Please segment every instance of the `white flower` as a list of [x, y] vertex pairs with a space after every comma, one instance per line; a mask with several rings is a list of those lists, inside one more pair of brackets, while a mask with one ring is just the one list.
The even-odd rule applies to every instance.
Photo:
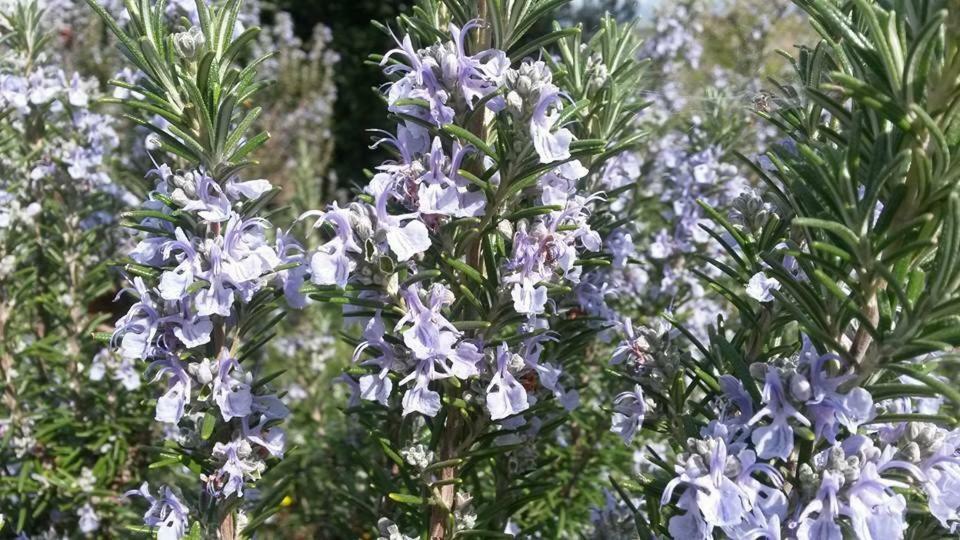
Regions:
[[78, 488], [84, 492], [91, 492], [95, 487], [97, 479], [92, 470], [86, 467], [82, 467], [80, 478], [76, 482]]
[[772, 291], [781, 289], [781, 284], [776, 278], [769, 278], [762, 272], [758, 272], [752, 276], [746, 288], [746, 293], [752, 298], [760, 302], [764, 303], [772, 301], [774, 298]]
[[85, 505], [78, 509], [77, 514], [79, 518], [78, 525], [81, 532], [85, 534], [90, 534], [96, 531], [99, 527], [100, 523], [100, 519], [98, 515], [89, 503], [86, 503]]

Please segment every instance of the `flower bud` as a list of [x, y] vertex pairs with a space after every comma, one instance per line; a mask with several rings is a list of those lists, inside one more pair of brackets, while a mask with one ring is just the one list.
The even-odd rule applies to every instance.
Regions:
[[201, 362], [195, 364], [191, 364], [188, 369], [190, 373], [196, 377], [199, 382], [203, 385], [209, 384], [213, 379], [213, 374], [210, 361], [208, 358], [204, 358]]
[[154, 133], [150, 133], [145, 139], [144, 143], [146, 150], [150, 151], [160, 148], [161, 144], [160, 137]]
[[921, 459], [921, 452], [919, 447], [917, 443], [911, 441], [905, 446], [900, 450], [904, 460], [913, 463], [918, 463]]
[[507, 106], [510, 111], [518, 114], [522, 112], [523, 108], [523, 100], [521, 96], [518, 92], [514, 91], [510, 91], [506, 97], [506, 102]]
[[808, 380], [803, 376], [799, 374], [794, 374], [790, 380], [790, 389], [791, 395], [799, 401], [807, 401], [812, 395], [812, 389]]
[[173, 34], [172, 39], [175, 52], [181, 57], [188, 60], [194, 60], [205, 45], [205, 38], [200, 28], [195, 26], [186, 31]]

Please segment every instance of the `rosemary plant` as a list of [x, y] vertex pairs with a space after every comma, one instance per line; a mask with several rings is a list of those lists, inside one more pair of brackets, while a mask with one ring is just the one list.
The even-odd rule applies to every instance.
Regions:
[[250, 102], [270, 83], [256, 79], [256, 69], [269, 55], [249, 60], [244, 51], [260, 30], [240, 24], [241, 2], [234, 0], [215, 7], [197, 0], [195, 24], [183, 17], [175, 28], [167, 19], [164, 2], [125, 2], [129, 20], [122, 26], [96, 2], [90, 2], [119, 40], [120, 49], [139, 73], [135, 83], [113, 81], [131, 95], [115, 101], [135, 112], [126, 118], [150, 131], [145, 146], [156, 166], [146, 176], [156, 184], [147, 201], [125, 215], [127, 226], [140, 234], [125, 266], [135, 303], [117, 323], [111, 340], [122, 358], [146, 361], [156, 380], [164, 380], [167, 386], [157, 401], [155, 419], [165, 425], [167, 440], [152, 467], [172, 466], [192, 478], [179, 489], [164, 485], [154, 494], [145, 483], [139, 492], [151, 505], [144, 517], [146, 527], [159, 527], [160, 537], [203, 536], [238, 538], [248, 518], [243, 511], [244, 498], [271, 461], [283, 456], [286, 436], [278, 425], [289, 411], [268, 386], [276, 374], [255, 374], [251, 360], [273, 336], [273, 329], [285, 315], [284, 298], [291, 308], [303, 307], [307, 300], [299, 291], [307, 273], [300, 244], [268, 221], [264, 208], [276, 191], [267, 179], [244, 180], [251, 154], [269, 138], [266, 132], [250, 132], [261, 110]]
[[956, 240], [960, 205], [956, 188], [958, 53], [957, 15], [943, 2], [836, 3], [822, 0], [798, 0], [822, 41], [791, 59], [799, 84], [783, 86], [764, 116], [784, 137], [752, 170], [763, 182], [763, 191], [742, 194], [728, 214], [704, 205], [714, 224], [703, 229], [724, 248], [724, 256], [708, 260], [720, 273], [706, 282], [734, 307], [734, 316], [718, 319], [703, 342], [678, 324], [676, 330], [649, 328], [627, 337], [619, 359], [636, 388], [618, 399], [618, 421], [648, 431], [646, 454], [654, 466], [635, 480], [639, 500], [624, 494], [641, 536], [764, 538], [934, 538], [955, 530], [958, 517], [957, 393], [948, 381], [955, 373], [952, 349], [958, 344]]

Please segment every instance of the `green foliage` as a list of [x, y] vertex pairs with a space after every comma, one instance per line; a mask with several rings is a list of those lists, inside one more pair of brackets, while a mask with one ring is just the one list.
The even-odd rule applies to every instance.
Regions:
[[[814, 48], [803, 47], [795, 58], [783, 53], [795, 70], [796, 85], [780, 84], [771, 108], [760, 114], [788, 137], [768, 152], [769, 164], [752, 164], [753, 172], [762, 180], [775, 207], [734, 224], [721, 212], [707, 206], [713, 224], [708, 231], [724, 247], [724, 257], [707, 259], [720, 277], [701, 276], [734, 307], [734, 316], [719, 320], [706, 343], [697, 342], [693, 356], [676, 357], [683, 370], [656, 383], [663, 388], [677, 388], [666, 395], [652, 394], [658, 410], [652, 429], [663, 432], [676, 453], [683, 451], [680, 441], [699, 436], [701, 428], [716, 417], [715, 410], [690, 405], [721, 399], [720, 376], [730, 374], [741, 382], [759, 408], [763, 366], [778, 366], [799, 348], [801, 335], [809, 336], [819, 349], [839, 354], [838, 371], [851, 375], [844, 388], [863, 385], [877, 401], [934, 395], [947, 397], [939, 414], [881, 414], [871, 422], [930, 422], [951, 428], [957, 424], [957, 405], [948, 381], [956, 374], [951, 350], [957, 346], [956, 226], [960, 207], [957, 191], [956, 132], [960, 41], [945, 2], [837, 3], [815, 0], [799, 2], [823, 40]], [[798, 452], [783, 471], [786, 484], [800, 488], [804, 463], [830, 444], [802, 427], [797, 429]], [[774, 301], [757, 303], [743, 296], [741, 286], [759, 272], [779, 281]], [[647, 500], [658, 500], [666, 481], [675, 474], [668, 462], [660, 470], [640, 479]], [[923, 511], [906, 515], [920, 537], [936, 528], [936, 520]], [[650, 530], [667, 532], [667, 517], [648, 505], [642, 516]], [[923, 499], [914, 491], [909, 500]]]
[[51, 38], [36, 2], [20, 3], [0, 23], [1, 79], [10, 84], [30, 77], [36, 86], [28, 102], [18, 104], [15, 100], [0, 102], [0, 140], [3, 148], [0, 164], [0, 195], [3, 199], [0, 220], [0, 371], [3, 383], [0, 429], [0, 536], [74, 534], [86, 516], [105, 534], [117, 534], [130, 516], [117, 503], [126, 487], [141, 478], [147, 467], [139, 448], [150, 431], [150, 415], [137, 371], [130, 371], [92, 335], [105, 328], [112, 317], [108, 307], [116, 285], [108, 264], [122, 242], [103, 220], [123, 209], [123, 187], [109, 185], [110, 164], [97, 160], [89, 165], [79, 164], [74, 149], [85, 148], [93, 152], [109, 152], [115, 135], [105, 118], [87, 109], [87, 81], [80, 81], [82, 96], [70, 96], [68, 87], [50, 76], [49, 53]]

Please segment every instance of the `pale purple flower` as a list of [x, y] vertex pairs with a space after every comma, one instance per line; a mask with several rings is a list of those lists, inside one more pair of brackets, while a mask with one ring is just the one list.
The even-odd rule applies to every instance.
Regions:
[[642, 332], [638, 333], [635, 328], [630, 319], [626, 318], [620, 325], [624, 335], [623, 339], [618, 345], [611, 356], [610, 365], [619, 365], [625, 361], [629, 361], [639, 366], [645, 365], [650, 358], [650, 345]]
[[[389, 64], [383, 71], [388, 74], [403, 73], [402, 77], [389, 85], [387, 98], [391, 112], [408, 114], [441, 126], [452, 122], [455, 114], [454, 106], [462, 103], [468, 109], [473, 109], [477, 101], [497, 91], [509, 66], [509, 61], [503, 51], [491, 49], [472, 56], [466, 54], [465, 44], [469, 31], [481, 25], [480, 21], [469, 21], [462, 29], [453, 24], [449, 26], [452, 41], [435, 44], [425, 49], [415, 51], [409, 34], [401, 39], [394, 37], [398, 47], [387, 52], [380, 65], [388, 64], [395, 55], [405, 62]], [[495, 98], [487, 101], [486, 106], [494, 111], [502, 109], [503, 99]], [[428, 103], [427, 108], [407, 103], [401, 105], [400, 100], [422, 99]]]
[[406, 391], [402, 399], [403, 416], [417, 412], [429, 417], [435, 416], [441, 407], [440, 397], [438, 393], [429, 388], [429, 384], [435, 378], [434, 363], [430, 362], [419, 362], [416, 369], [404, 379], [400, 381], [401, 386], [414, 379], [414, 387]]
[[393, 384], [389, 376], [390, 370], [385, 368], [374, 374], [367, 374], [360, 377], [358, 381], [360, 392], [360, 397], [366, 400], [379, 402], [382, 406], [387, 406], [389, 398], [392, 392]]
[[89, 100], [89, 96], [78, 73], [74, 72], [68, 84], [64, 73], [61, 69], [59, 73], [62, 83], [67, 90], [68, 101], [71, 106], [80, 108], [87, 107]]
[[218, 183], [204, 171], [199, 170], [192, 172], [186, 172], [182, 174], [172, 174], [165, 180], [174, 187], [170, 195], [172, 199], [182, 206], [183, 210], [194, 212], [205, 221], [214, 223], [228, 220], [232, 214], [230, 202]]
[[627, 267], [627, 262], [632, 258], [636, 256], [636, 245], [630, 232], [623, 227], [619, 227], [610, 232], [603, 242], [606, 251], [611, 254], [613, 258], [611, 264], [614, 269], [623, 269]]
[[[724, 474], [728, 457], [726, 444], [720, 439], [708, 439], [709, 454], [705, 456], [706, 462], [691, 458], [680, 471], [680, 475], [669, 482], [663, 492], [661, 504], [665, 504], [671, 500], [674, 490], [679, 486], [687, 486], [677, 505], [688, 510], [687, 516], [677, 516], [671, 519], [670, 529], [676, 538], [674, 520], [678, 521], [676, 528], [680, 530], [690, 530], [686, 520], [693, 518], [702, 521], [709, 527], [720, 527], [738, 525], [749, 508], [746, 492], [732, 479]], [[703, 529], [697, 525], [696, 530]]]
[[[906, 500], [898, 491], [911, 487], [904, 479], [923, 480], [923, 472], [911, 463], [893, 458], [898, 451], [896, 447], [888, 446], [881, 450], [875, 447], [871, 439], [862, 435], [854, 435], [814, 456], [811, 463], [818, 469], [820, 484], [815, 498], [802, 507], [797, 520], [797, 539], [842, 538], [840, 520], [848, 520], [850, 528], [857, 538], [873, 539], [884, 538], [901, 538], [905, 529]], [[881, 476], [892, 468], [901, 471], [896, 479]]]
[[746, 540], [782, 540], [782, 524], [786, 510], [786, 499], [778, 490], [779, 498], [782, 502], [782, 511], [766, 508], [758, 503], [749, 513], [745, 515], [744, 520], [739, 526], [724, 528], [724, 532], [731, 538], [736, 538]]
[[555, 337], [548, 332], [538, 333], [540, 331], [550, 329], [547, 319], [529, 318], [520, 325], [519, 332], [530, 335], [521, 342], [520, 356], [525, 366], [536, 373], [540, 384], [546, 389], [551, 391], [564, 409], [570, 411], [576, 408], [579, 404], [579, 393], [575, 390], [566, 391], [559, 381], [563, 373], [560, 367], [541, 360], [541, 355], [544, 349], [543, 343], [549, 341], [556, 341]]
[[503, 51], [492, 49], [473, 56], [466, 55], [465, 44], [468, 34], [471, 29], [479, 28], [483, 23], [478, 20], [473, 20], [464, 25], [462, 29], [451, 23], [449, 28], [453, 41], [454, 55], [448, 55], [444, 60], [442, 67], [444, 81], [455, 80], [455, 85], [463, 97], [468, 107], [472, 109], [476, 101], [496, 91], [510, 62]]
[[[775, 469], [765, 463], [757, 463], [756, 457], [752, 451], [744, 450], [737, 455], [741, 471], [736, 480], [746, 493], [752, 507], [739, 525], [722, 528], [729, 538], [765, 538], [769, 540], [779, 539], [781, 535], [781, 524], [787, 519], [788, 503], [787, 497], [781, 489], [783, 478]], [[752, 474], [760, 471], [772, 482], [773, 487], [762, 483]]]
[[391, 176], [383, 172], [374, 176], [367, 189], [375, 199], [375, 212], [377, 220], [377, 226], [381, 231], [388, 246], [400, 262], [406, 261], [412, 257], [425, 251], [431, 246], [428, 229], [415, 213], [399, 215], [392, 215], [387, 212], [387, 205], [389, 201], [395, 194], [392, 188], [393, 181]]
[[509, 370], [509, 365], [513, 355], [505, 343], [499, 346], [495, 354], [496, 367], [492, 378], [487, 388], [486, 404], [492, 420], [499, 420], [520, 413], [529, 407], [526, 391]]
[[549, 265], [553, 262], [549, 258], [558, 259], [559, 252], [566, 250], [542, 224], [537, 224], [530, 233], [524, 223], [520, 223], [514, 235], [512, 256], [508, 263], [508, 269], [512, 273], [504, 277], [504, 282], [513, 284], [511, 292], [515, 311], [522, 314], [533, 315], [543, 313], [547, 300], [547, 288], [539, 282], [549, 280], [552, 273]]
[[875, 414], [872, 397], [865, 389], [856, 386], [843, 394], [838, 390], [856, 376], [852, 374], [830, 376], [826, 364], [830, 361], [839, 362], [843, 367], [844, 361], [835, 354], [820, 355], [805, 335], [800, 356], [801, 364], [809, 369], [809, 378], [811, 397], [806, 402], [805, 416], [813, 421], [815, 434], [819, 437], [824, 437], [830, 442], [835, 442], [840, 426], [846, 427], [851, 433], [855, 433], [859, 425], [872, 419]]
[[751, 425], [764, 418], [770, 417], [771, 421], [769, 425], [754, 428], [751, 438], [757, 450], [758, 456], [763, 459], [779, 458], [787, 460], [794, 447], [794, 434], [793, 429], [788, 422], [788, 418], [793, 418], [805, 426], [809, 426], [810, 422], [801, 414], [797, 410], [789, 400], [784, 389], [779, 372], [773, 367], [768, 366], [762, 396], [764, 406], [750, 420]]
[[927, 503], [931, 513], [940, 523], [943, 527], [951, 531], [956, 531], [960, 522], [960, 463], [960, 455], [958, 451], [960, 447], [960, 429], [947, 432], [943, 429], [942, 439], [931, 454], [918, 464], [923, 474], [923, 480], [922, 487], [927, 496]]
[[767, 464], [756, 462], [756, 458], [752, 451], [742, 450], [736, 455], [728, 455], [728, 446], [724, 438], [727, 429], [721, 424], [714, 422], [712, 435], [705, 429], [708, 438], [691, 442], [691, 450], [682, 465], [675, 466], [679, 475], [668, 483], [661, 499], [661, 505], [665, 505], [672, 499], [675, 489], [681, 486], [685, 488], [677, 503], [677, 507], [684, 509], [686, 513], [674, 516], [669, 522], [669, 531], [674, 538], [712, 538], [712, 530], [717, 527], [732, 531], [743, 526], [745, 521], [749, 522], [749, 513], [759, 504], [772, 511], [783, 511], [783, 499], [776, 490], [759, 482], [754, 476], [759, 473], [764, 475], [777, 487], [783, 482], [778, 472]]
[[451, 304], [455, 299], [451, 291], [441, 284], [437, 283], [428, 291], [426, 304], [421, 300], [419, 284], [414, 284], [400, 292], [406, 307], [406, 313], [397, 323], [395, 330], [398, 330], [408, 323], [412, 325], [402, 332], [404, 343], [413, 353], [416, 357], [422, 359], [431, 357], [436, 351], [442, 347], [440, 340], [443, 330], [459, 334], [453, 325], [440, 312], [446, 306]]
[[100, 518], [93, 507], [88, 502], [77, 510], [78, 522], [78, 528], [83, 534], [88, 535], [98, 530], [100, 525]]
[[266, 193], [272, 190], [273, 186], [268, 180], [260, 179], [237, 182], [234, 178], [230, 178], [224, 184], [224, 190], [227, 195], [234, 200], [238, 200], [242, 198], [249, 200], [256, 200]]
[[154, 303], [150, 292], [141, 278], [136, 276], [133, 281], [134, 288], [125, 288], [118, 295], [128, 292], [138, 295], [138, 301], [132, 305], [128, 312], [116, 322], [115, 329], [112, 338], [113, 345], [117, 347], [122, 357], [133, 360], [138, 359], [147, 359], [152, 353], [160, 319], [158, 311], [159, 307]]
[[136, 495], [143, 497], [151, 504], [143, 518], [145, 525], [158, 528], [157, 533], [157, 540], [178, 540], [187, 534], [188, 526], [188, 520], [189, 512], [187, 508], [176, 496], [168, 486], [161, 486], [159, 493], [159, 497], [155, 497], [150, 493], [148, 484], [144, 482], [139, 489], [126, 492], [127, 497]]
[[671, 256], [676, 250], [675, 244], [669, 234], [666, 230], [661, 229], [655, 237], [654, 241], [649, 247], [649, 254], [652, 259], [665, 259]]
[[218, 372], [213, 381], [213, 396], [219, 408], [224, 421], [228, 421], [232, 418], [241, 418], [250, 415], [252, 411], [253, 398], [251, 394], [251, 387], [245, 379], [239, 363], [235, 358], [230, 357], [227, 350], [223, 348], [218, 363]]
[[[205, 344], [209, 342], [211, 333], [213, 328], [213, 324], [209, 318], [196, 315], [189, 315], [186, 309], [184, 313], [179, 315], [173, 315], [163, 318], [163, 322], [172, 327], [173, 335], [187, 348], [194, 348]], [[187, 305], [190, 303], [184, 300], [183, 305]]]
[[246, 417], [243, 422], [243, 435], [247, 440], [260, 446], [267, 450], [273, 456], [279, 458], [283, 458], [286, 441], [286, 434], [284, 430], [276, 426], [270, 427], [266, 427], [267, 419], [252, 428], [248, 427]]
[[[836, 520], [840, 512], [840, 505], [837, 495], [843, 480], [841, 475], [832, 471], [824, 471], [822, 481], [816, 495], [816, 498], [804, 507], [798, 519], [797, 536], [798, 540], [843, 540], [841, 528]], [[815, 513], [817, 517], [812, 517]]]
[[411, 112], [419, 116], [416, 111], [407, 111], [407, 106], [395, 106], [400, 99], [425, 99], [429, 104], [429, 113], [426, 118], [439, 126], [451, 123], [455, 112], [447, 103], [450, 94], [442, 86], [434, 70], [439, 67], [433, 58], [422, 56], [414, 49], [409, 35], [405, 35], [402, 40], [393, 37], [399, 46], [387, 52], [381, 61], [381, 65], [387, 64], [395, 54], [405, 58], [407, 64], [391, 64], [383, 70], [388, 74], [400, 72], [405, 74], [401, 79], [391, 85], [387, 95], [391, 112]]
[[213, 457], [222, 461], [223, 463], [213, 476], [207, 479], [209, 492], [218, 496], [225, 497], [235, 494], [239, 497], [243, 497], [243, 489], [246, 479], [257, 479], [265, 467], [264, 463], [253, 456], [252, 448], [246, 439], [236, 439], [227, 443], [218, 442], [214, 445], [212, 453]]
[[433, 142], [427, 161], [428, 168], [419, 179], [417, 197], [420, 212], [424, 214], [434, 214], [455, 217], [475, 217], [483, 215], [486, 202], [484, 194], [479, 191], [471, 191], [466, 188], [471, 184], [458, 174], [463, 158], [471, 151], [470, 147], [461, 147], [458, 142], [453, 142], [452, 157], [448, 160], [441, 145], [441, 141], [438, 136]]
[[157, 400], [155, 419], [159, 422], [173, 424], [178, 424], [184, 413], [186, 404], [189, 399], [192, 385], [192, 380], [180, 360], [171, 355], [166, 358], [153, 362], [149, 368], [158, 368], [154, 380], [158, 380], [162, 375], [167, 375], [168, 381], [168, 390]]
[[724, 416], [723, 421], [728, 424], [735, 423], [746, 423], [753, 417], [754, 411], [754, 405], [753, 400], [746, 390], [742, 382], [734, 376], [725, 373], [718, 378], [718, 382], [723, 392], [723, 397], [725, 401], [737, 409], [738, 416], [732, 417], [732, 412], [729, 407], [724, 410]]
[[162, 248], [162, 255], [164, 260], [169, 260], [175, 251], [178, 252], [175, 258], [177, 263], [175, 267], [162, 273], [158, 287], [161, 297], [165, 300], [178, 300], [185, 296], [188, 288], [193, 283], [195, 275], [203, 270], [201, 259], [194, 246], [192, 240], [188, 238], [183, 230], [178, 227], [175, 232], [176, 239], [165, 242]]
[[383, 323], [381, 311], [377, 310], [373, 317], [369, 319], [363, 332], [364, 341], [359, 344], [353, 353], [353, 361], [357, 362], [364, 351], [375, 350], [378, 354], [360, 364], [366, 366], [378, 366], [379, 373], [362, 375], [358, 381], [360, 397], [367, 400], [377, 401], [386, 407], [394, 385], [388, 375], [397, 365], [396, 357], [392, 346], [385, 341], [385, 327]]
[[449, 331], [442, 331], [434, 348], [425, 357], [420, 358], [414, 371], [398, 383], [402, 385], [414, 380], [414, 387], [406, 392], [403, 398], [404, 414], [411, 412], [420, 412], [428, 416], [434, 416], [439, 409], [439, 394], [427, 388], [431, 381], [453, 377], [465, 379], [479, 374], [477, 365], [483, 357], [476, 345], [464, 342], [454, 345], [459, 335]]
[[528, 315], [535, 315], [544, 313], [547, 300], [547, 288], [542, 285], [535, 285], [535, 282], [529, 278], [522, 278], [519, 283], [515, 283], [511, 291], [511, 297], [513, 301], [515, 312]]
[[276, 231], [276, 251], [281, 265], [296, 264], [296, 266], [277, 272], [277, 279], [282, 285], [287, 304], [294, 309], [303, 309], [308, 303], [307, 297], [302, 291], [302, 287], [310, 277], [311, 268], [307, 262], [304, 248], [292, 235], [287, 232]]
[[[399, 382], [402, 385], [414, 380], [414, 387], [406, 391], [403, 400], [404, 414], [419, 412], [432, 417], [439, 409], [439, 394], [429, 389], [429, 382], [453, 376], [463, 380], [479, 374], [477, 366], [482, 358], [479, 347], [472, 343], [458, 342], [462, 334], [440, 313], [442, 309], [453, 301], [453, 294], [441, 284], [435, 283], [426, 296], [426, 303], [421, 299], [419, 285], [415, 284], [401, 291], [407, 310], [405, 315], [398, 321], [395, 330], [407, 327], [402, 333], [404, 343], [417, 360], [416, 369]], [[383, 338], [382, 322], [377, 317], [366, 327], [364, 348], [372, 346], [386, 352], [366, 364], [378, 364], [381, 368], [380, 374], [361, 377], [360, 384], [361, 396], [367, 399], [375, 399], [385, 405], [392, 385], [386, 375], [394, 364], [393, 356]]]
[[629, 444], [642, 424], [647, 410], [641, 386], [636, 385], [633, 391], [623, 392], [617, 395], [614, 401], [615, 408], [612, 420], [611, 431], [619, 435], [625, 444]]
[[568, 200], [577, 192], [577, 180], [587, 175], [588, 171], [577, 159], [562, 164], [556, 168], [542, 176], [538, 182], [541, 192], [540, 202], [544, 205], [553, 205], [566, 206]]
[[355, 241], [350, 222], [349, 210], [340, 208], [335, 201], [329, 210], [315, 223], [314, 228], [318, 227], [327, 222], [335, 229], [336, 235], [322, 246], [310, 258], [311, 276], [311, 282], [322, 285], [336, 285], [341, 288], [345, 287], [351, 274], [356, 269], [356, 262], [351, 254], [361, 254], [361, 248]]
[[229, 284], [229, 279], [223, 271], [224, 259], [220, 245], [207, 242], [209, 250], [208, 257], [209, 269], [202, 272], [199, 276], [208, 282], [208, 286], [199, 290], [194, 297], [198, 315], [203, 316], [219, 315], [225, 317], [230, 316], [233, 303], [235, 299], [234, 290]]
[[858, 478], [849, 488], [847, 494], [847, 514], [850, 518], [853, 530], [857, 537], [866, 539], [901, 538], [907, 526], [905, 519], [906, 501], [902, 494], [894, 492], [893, 488], [908, 488], [906, 483], [881, 478], [876, 462], [866, 462], [860, 472]]
[[540, 162], [545, 164], [568, 159], [570, 155], [569, 148], [573, 138], [572, 132], [565, 128], [554, 129], [559, 117], [557, 102], [561, 101], [560, 91], [552, 85], [545, 85], [541, 90], [530, 121], [530, 133], [534, 147], [540, 159]]

